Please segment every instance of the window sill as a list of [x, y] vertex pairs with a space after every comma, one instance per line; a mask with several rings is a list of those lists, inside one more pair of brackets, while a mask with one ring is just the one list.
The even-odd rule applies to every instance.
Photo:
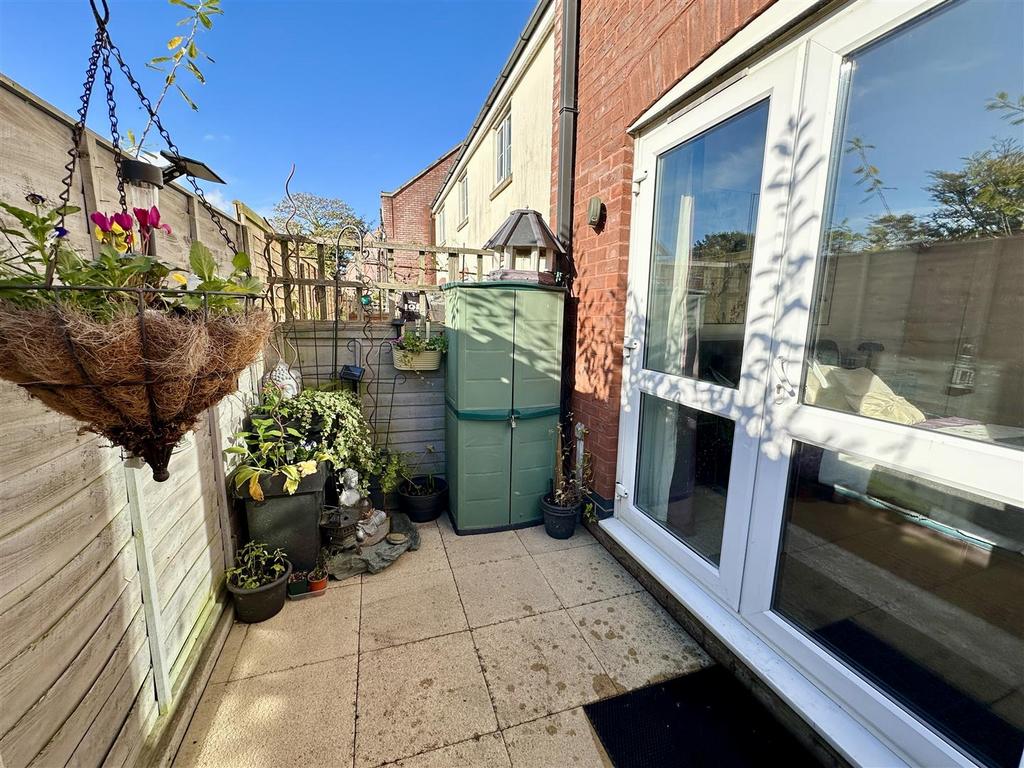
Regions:
[[467, 215], [467, 217], [462, 220], [456, 227], [456, 231], [460, 231], [461, 230], [467, 225], [469, 220]]
[[489, 196], [489, 200], [494, 200], [499, 194], [511, 184], [512, 178], [512, 174], [508, 174], [510, 175], [497, 184]]

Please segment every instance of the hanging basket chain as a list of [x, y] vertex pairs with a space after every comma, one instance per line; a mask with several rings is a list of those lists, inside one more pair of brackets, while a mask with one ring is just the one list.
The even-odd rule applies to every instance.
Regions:
[[[78, 119], [72, 128], [72, 144], [67, 153], [69, 158], [64, 167], [66, 172], [62, 182], [62, 189], [59, 195], [59, 229], [63, 231], [66, 221], [66, 210], [70, 203], [71, 191], [74, 173], [81, 150], [82, 141], [84, 137], [87, 113], [106, 34], [102, 26], [98, 25], [88, 63], [78, 114]], [[61, 239], [57, 238], [54, 242], [52, 253], [46, 264], [45, 281], [47, 287], [52, 286], [57, 257]]]
[[127, 203], [124, 185], [123, 168], [123, 153], [121, 149], [113, 81], [112, 76], [112, 69], [110, 65], [110, 38], [106, 36], [107, 46], [102, 55], [102, 66], [111, 133], [111, 138], [116, 171], [115, 175], [121, 213], [127, 213]]

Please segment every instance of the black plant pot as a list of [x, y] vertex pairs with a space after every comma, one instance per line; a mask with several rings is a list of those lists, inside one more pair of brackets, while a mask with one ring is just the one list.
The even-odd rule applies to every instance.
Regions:
[[549, 536], [556, 539], [567, 539], [572, 537], [582, 508], [579, 504], [569, 507], [565, 507], [554, 504], [547, 495], [540, 499], [540, 506], [543, 513], [545, 529]]
[[[448, 507], [448, 486], [446, 480], [435, 476], [433, 480], [435, 491], [429, 494], [408, 494], [409, 483], [402, 483], [397, 492], [400, 511], [404, 513], [414, 522], [421, 523], [436, 520]], [[417, 476], [412, 479], [419, 485], [425, 485], [429, 480], [428, 476]]]
[[237, 619], [245, 623], [256, 623], [264, 621], [276, 615], [282, 608], [286, 600], [288, 579], [292, 572], [292, 564], [286, 561], [286, 572], [273, 582], [254, 589], [243, 589], [228, 583], [227, 588], [233, 597]]
[[238, 492], [245, 501], [246, 515], [250, 539], [264, 543], [272, 551], [278, 548], [283, 550], [296, 569], [302, 571], [312, 570], [316, 566], [321, 546], [319, 522], [324, 503], [324, 490], [327, 473], [327, 464], [321, 461], [317, 472], [302, 479], [294, 494], [288, 495], [283, 488], [285, 478], [283, 474], [262, 478], [260, 482], [265, 501], [255, 501], [248, 495], [248, 486], [244, 485]]

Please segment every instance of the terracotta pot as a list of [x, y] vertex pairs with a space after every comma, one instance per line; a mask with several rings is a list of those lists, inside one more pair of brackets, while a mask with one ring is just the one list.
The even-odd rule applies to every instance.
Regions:
[[316, 579], [310, 578], [308, 581], [308, 587], [310, 592], [315, 592], [323, 590], [326, 588], [329, 576], [325, 574], [321, 579]]

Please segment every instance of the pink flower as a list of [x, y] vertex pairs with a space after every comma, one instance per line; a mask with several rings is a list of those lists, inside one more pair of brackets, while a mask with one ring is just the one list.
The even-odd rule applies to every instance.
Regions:
[[139, 224], [140, 230], [147, 234], [149, 230], [163, 229], [168, 234], [173, 234], [170, 226], [161, 222], [160, 212], [155, 205], [148, 210], [141, 208], [134, 208], [134, 212]]
[[109, 218], [98, 211], [91, 214], [90, 219], [101, 232], [109, 232], [111, 228], [111, 222]]

